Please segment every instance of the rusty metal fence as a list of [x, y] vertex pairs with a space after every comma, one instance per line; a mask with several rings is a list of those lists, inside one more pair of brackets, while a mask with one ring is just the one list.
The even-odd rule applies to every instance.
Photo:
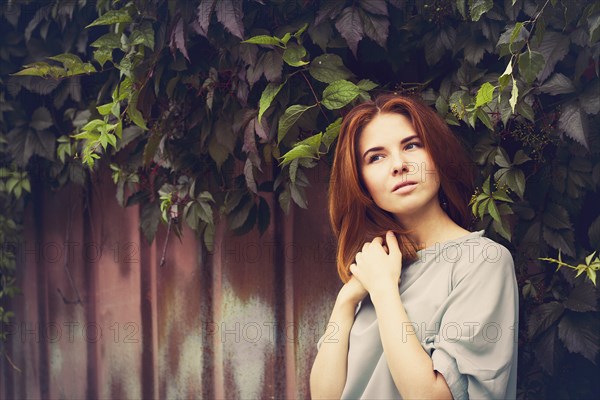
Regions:
[[181, 242], [175, 235], [168, 240], [165, 266], [159, 267], [166, 235], [166, 227], [160, 226], [153, 244], [149, 244], [139, 230], [139, 208], [135, 206], [123, 209], [115, 201], [115, 189], [108, 173], [99, 174], [87, 194], [82, 187], [69, 186], [58, 191], [36, 190], [27, 208], [24, 241], [17, 248], [19, 285], [23, 291], [7, 305], [17, 314], [14, 320], [3, 328], [10, 338], [4, 346], [12, 364], [5, 358], [0, 364], [0, 397], [4, 399], [80, 399], [87, 398], [120, 399], [184, 398], [229, 399], [309, 398], [308, 378], [319, 337], [323, 334], [335, 294], [341, 285], [335, 270], [335, 248], [326, 213], [327, 167], [318, 167], [314, 172], [308, 193], [309, 211], [295, 207], [287, 217], [271, 198], [271, 225], [261, 237], [255, 229], [248, 235], [237, 237], [228, 232], [224, 221], [218, 222], [213, 252], [205, 252], [192, 231], [185, 231]]

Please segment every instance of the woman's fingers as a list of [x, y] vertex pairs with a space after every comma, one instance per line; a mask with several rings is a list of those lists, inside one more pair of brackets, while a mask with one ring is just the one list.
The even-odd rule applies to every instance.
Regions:
[[378, 236], [379, 237], [375, 237], [371, 243], [372, 244], [379, 244], [380, 246], [383, 245], [383, 238]]
[[390, 256], [391, 255], [397, 255], [401, 257], [402, 256], [396, 236], [393, 231], [388, 231], [386, 237], [386, 243], [388, 247]]

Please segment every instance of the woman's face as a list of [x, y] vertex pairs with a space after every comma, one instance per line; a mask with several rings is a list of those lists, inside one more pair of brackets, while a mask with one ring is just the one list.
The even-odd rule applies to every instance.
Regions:
[[[368, 191], [374, 201], [380, 208], [393, 214], [400, 220], [404, 215], [413, 217], [424, 212], [430, 207], [440, 206], [437, 195], [440, 185], [437, 170], [429, 154], [424, 147], [409, 119], [403, 115], [392, 113], [381, 113], [365, 126], [359, 138], [358, 147], [359, 152], [358, 156], [359, 172]], [[409, 184], [402, 187], [398, 185]]]

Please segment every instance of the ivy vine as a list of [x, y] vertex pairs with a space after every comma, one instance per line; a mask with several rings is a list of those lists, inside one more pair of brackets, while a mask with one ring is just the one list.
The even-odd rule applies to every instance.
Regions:
[[[25, 197], [32, 189], [31, 171], [47, 170], [49, 184], [58, 188], [70, 182], [89, 186], [89, 173], [109, 167], [117, 188], [117, 200], [122, 206], [141, 205], [141, 229], [151, 242], [161, 222], [178, 235], [187, 223], [211, 251], [218, 214], [239, 235], [256, 228], [264, 233], [270, 222], [269, 198], [274, 197], [286, 213], [293, 206], [310, 207], [305, 188], [310, 185], [307, 171], [321, 162], [329, 163], [345, 110], [379, 92], [416, 93], [439, 112], [471, 149], [481, 174], [470, 204], [481, 229], [513, 250], [521, 293], [519, 397], [594, 397], [600, 332], [596, 283], [600, 245], [600, 139], [600, 3], [581, 0], [414, 0], [299, 0], [289, 1], [193, 0], [53, 1], [42, 4], [22, 0], [2, 5], [0, 88], [0, 194], [3, 243], [18, 230]], [[15, 261], [3, 251], [1, 296], [13, 295]], [[0, 308], [0, 319], [10, 319], [10, 313]]]

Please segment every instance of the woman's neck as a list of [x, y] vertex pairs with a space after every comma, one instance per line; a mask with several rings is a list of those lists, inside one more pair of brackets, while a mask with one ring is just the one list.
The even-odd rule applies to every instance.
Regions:
[[416, 243], [418, 249], [426, 248], [438, 243], [458, 238], [471, 232], [466, 230], [454, 222], [441, 208], [438, 203], [438, 207], [429, 207], [425, 214], [420, 214], [412, 218], [408, 218], [402, 217], [402, 226], [411, 232], [407, 235]]

